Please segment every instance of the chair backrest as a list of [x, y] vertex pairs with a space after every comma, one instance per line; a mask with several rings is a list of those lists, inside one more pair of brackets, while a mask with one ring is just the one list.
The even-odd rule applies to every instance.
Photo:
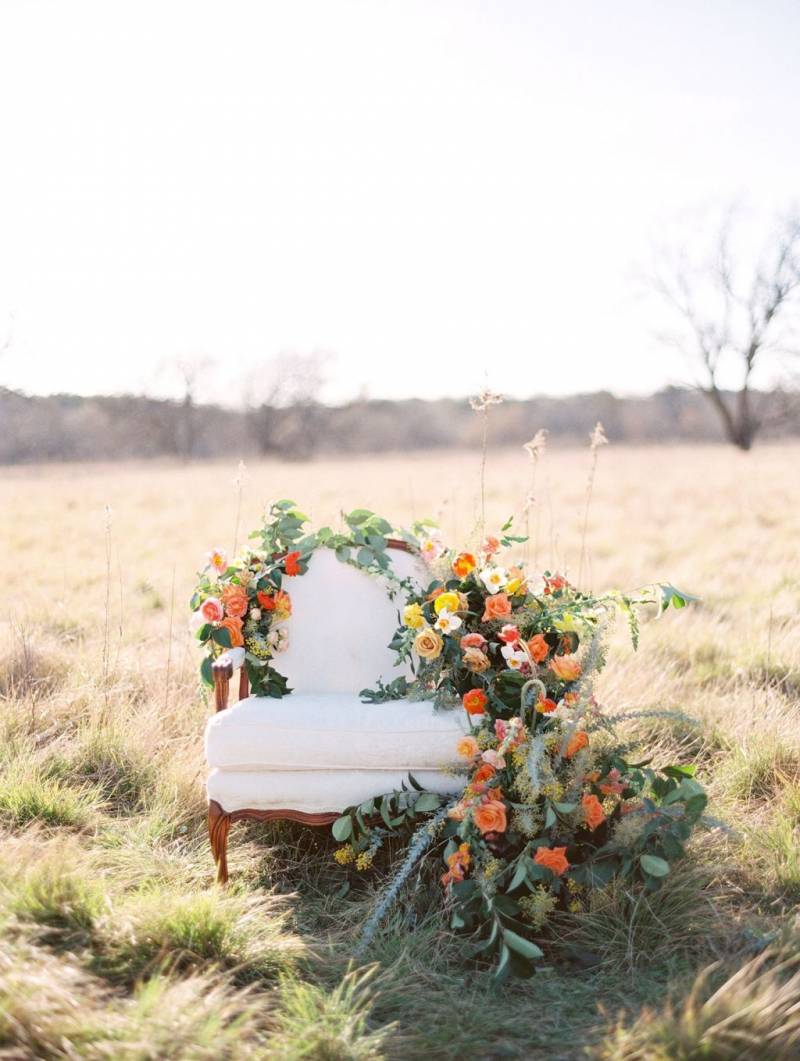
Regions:
[[[338, 560], [331, 549], [320, 547], [314, 552], [305, 575], [285, 579], [284, 586], [292, 599], [292, 614], [287, 624], [289, 648], [275, 658], [276, 669], [288, 679], [289, 686], [296, 692], [358, 692], [364, 688], [374, 688], [378, 679], [388, 682], [403, 674], [410, 677], [410, 669], [395, 666], [396, 653], [387, 647], [398, 624], [398, 613], [402, 607], [402, 594], [390, 599], [385, 581]], [[422, 562], [417, 556], [398, 548], [392, 548], [389, 553], [393, 569], [400, 578], [412, 578], [422, 586], [428, 581]]]

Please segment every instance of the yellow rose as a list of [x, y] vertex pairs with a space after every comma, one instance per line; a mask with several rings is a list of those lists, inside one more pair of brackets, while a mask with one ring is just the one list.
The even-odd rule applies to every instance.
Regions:
[[421, 605], [418, 603], [414, 603], [405, 606], [403, 612], [403, 622], [406, 627], [413, 629], [419, 629], [424, 625], [425, 621]]
[[459, 610], [461, 604], [458, 593], [453, 592], [444, 592], [435, 599], [434, 608], [437, 616], [444, 610], [454, 613]]
[[440, 634], [429, 627], [424, 627], [416, 637], [414, 643], [414, 648], [421, 658], [431, 660], [435, 659], [441, 654], [443, 647], [443, 640]]

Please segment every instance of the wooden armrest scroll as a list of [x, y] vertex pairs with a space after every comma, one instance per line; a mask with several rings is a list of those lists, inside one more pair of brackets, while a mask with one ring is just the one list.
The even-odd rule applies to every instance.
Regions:
[[212, 664], [212, 675], [214, 683], [215, 707], [218, 712], [225, 709], [228, 705], [229, 687], [234, 670], [241, 668], [239, 692], [239, 698], [242, 699], [248, 695], [248, 684], [246, 672], [243, 666], [245, 654], [244, 648], [233, 648], [220, 655]]

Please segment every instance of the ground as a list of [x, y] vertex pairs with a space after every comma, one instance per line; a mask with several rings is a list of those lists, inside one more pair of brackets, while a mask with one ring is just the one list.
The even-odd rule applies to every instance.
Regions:
[[519, 513], [531, 493], [529, 561], [565, 572], [588, 588], [635, 587], [663, 578], [703, 598], [697, 606], [644, 625], [640, 652], [633, 654], [620, 628], [598, 694], [609, 710], [675, 709], [688, 719], [631, 723], [631, 735], [660, 760], [695, 761], [711, 796], [710, 813], [723, 824], [697, 837], [688, 859], [655, 899], [614, 887], [556, 929], [542, 973], [492, 995], [485, 971], [467, 967], [423, 890], [403, 897], [362, 966], [351, 965], [352, 943], [380, 885], [380, 875], [343, 897], [328, 835], [291, 826], [234, 827], [231, 847], [233, 884], [226, 893], [215, 888], [205, 832], [202, 729], [210, 708], [196, 678], [197, 654], [187, 632], [187, 597], [207, 548], [241, 545], [269, 498], [293, 497], [317, 524], [337, 521], [339, 510], [367, 506], [400, 524], [432, 515], [452, 542], [468, 542], [480, 517], [479, 454], [463, 453], [252, 464], [242, 476], [229, 464], [52, 466], [0, 470], [3, 641], [0, 653], [0, 1054], [17, 1058], [572, 1058], [797, 1057], [799, 987], [793, 979], [792, 909], [800, 895], [800, 661], [799, 446], [763, 446], [746, 455], [720, 446], [601, 450], [584, 539], [589, 451], [549, 451], [535, 470], [522, 450], [490, 453], [487, 471], [487, 526]]

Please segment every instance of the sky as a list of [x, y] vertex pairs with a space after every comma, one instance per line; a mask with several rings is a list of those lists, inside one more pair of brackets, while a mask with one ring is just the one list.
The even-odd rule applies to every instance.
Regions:
[[692, 218], [735, 200], [765, 215], [796, 202], [799, 182], [800, 6], [793, 0], [575, 0], [561, 4], [538, 0], [0, 0], [0, 347], [0, 384], [34, 392], [178, 394], [177, 361], [202, 364], [198, 396], [237, 403], [270, 380], [277, 358], [327, 357], [326, 398], [464, 396], [485, 385], [517, 397], [596, 390], [641, 394], [687, 378], [687, 366], [658, 343], [659, 312], [642, 294], [641, 275], [658, 243]]

